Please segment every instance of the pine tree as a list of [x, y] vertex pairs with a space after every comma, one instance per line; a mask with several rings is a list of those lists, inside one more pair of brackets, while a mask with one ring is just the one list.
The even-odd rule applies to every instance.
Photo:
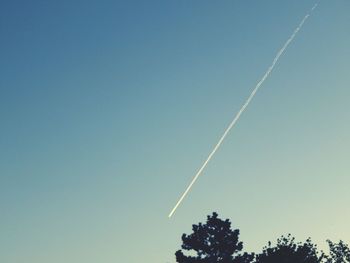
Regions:
[[240, 253], [243, 248], [243, 243], [239, 241], [239, 229], [231, 230], [231, 223], [228, 219], [224, 220], [218, 219], [218, 214], [214, 212], [212, 216], [208, 216], [205, 224], [200, 223], [192, 226], [193, 233], [189, 235], [183, 234], [182, 239], [183, 243], [181, 248], [188, 251], [191, 255], [186, 256], [180, 249], [175, 253], [177, 262], [182, 263], [246, 263], [251, 262], [255, 255], [246, 253], [242, 254]]

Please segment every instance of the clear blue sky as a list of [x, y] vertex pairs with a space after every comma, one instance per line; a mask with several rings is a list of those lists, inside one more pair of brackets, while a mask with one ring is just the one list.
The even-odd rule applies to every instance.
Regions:
[[322, 1], [288, 49], [253, 101], [176, 214], [169, 220], [167, 215], [234, 115], [271, 62], [274, 56], [315, 1], [308, 0], [194, 1], [14, 1], [1, 1], [0, 8], [0, 122], [0, 261], [8, 263], [58, 263], [175, 262], [174, 253], [180, 246], [181, 233], [190, 233], [192, 224], [205, 220], [206, 215], [214, 211], [233, 221], [233, 226], [239, 228], [247, 251], [259, 251], [268, 241], [290, 232], [301, 239], [311, 236], [322, 248], [327, 238], [350, 240], [350, 194], [349, 190], [350, 108], [350, 34], [350, 0]]

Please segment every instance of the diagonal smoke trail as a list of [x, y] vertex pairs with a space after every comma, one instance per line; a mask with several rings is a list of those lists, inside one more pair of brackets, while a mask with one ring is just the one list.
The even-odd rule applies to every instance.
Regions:
[[174, 207], [168, 216], [170, 218], [174, 213], [185, 197], [208, 163], [212, 157], [216, 152], [221, 145], [227, 135], [236, 123], [242, 114], [253, 98], [260, 87], [266, 79], [270, 74], [281, 56], [289, 45], [291, 43], [310, 15], [318, 5], [317, 2], [311, 9], [309, 13], [305, 15], [305, 16], [302, 20], [289, 38], [278, 52], [273, 60], [271, 65], [261, 79], [256, 85], [248, 98], [229, 125], [220, 139], [211, 152], [208, 157], [203, 164], [194, 177], [191, 182]]

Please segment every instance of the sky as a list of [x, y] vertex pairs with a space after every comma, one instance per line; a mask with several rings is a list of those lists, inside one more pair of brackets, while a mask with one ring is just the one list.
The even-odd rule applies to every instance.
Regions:
[[309, 237], [322, 248], [326, 247], [325, 239], [350, 241], [349, 174], [350, 123], [349, 118], [350, 0], [323, 0], [291, 44], [189, 194], [170, 220], [168, 214], [233, 117], [264, 73], [276, 53], [316, 1], [244, 0], [113, 1], [19, 1], [13, 0], [0, 3], [0, 136], [0, 262], [50, 263], [175, 262], [174, 252], [180, 248], [182, 233], [190, 233], [192, 224], [205, 221], [207, 215], [216, 210], [221, 218], [230, 218], [233, 228], [239, 228], [245, 251], [259, 252], [264, 245], [283, 234], [292, 233], [300, 241]]

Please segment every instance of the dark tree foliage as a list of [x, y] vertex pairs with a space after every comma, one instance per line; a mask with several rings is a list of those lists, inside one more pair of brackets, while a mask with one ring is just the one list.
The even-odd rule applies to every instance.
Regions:
[[333, 243], [332, 241], [328, 240], [327, 240], [329, 247], [330, 251], [330, 255], [326, 256], [326, 263], [350, 263], [350, 250], [347, 244], [346, 245], [343, 241], [339, 241], [339, 243]]
[[283, 236], [277, 240], [277, 245], [273, 247], [269, 241], [268, 246], [263, 248], [263, 252], [261, 254], [257, 254], [255, 262], [258, 263], [317, 263], [322, 261], [323, 255], [319, 257], [317, 253], [317, 247], [312, 243], [310, 239], [307, 239], [305, 243], [295, 242], [295, 238], [289, 234], [287, 237]]
[[183, 234], [182, 237], [183, 244], [182, 245], [182, 249], [188, 251], [189, 255], [185, 255], [180, 249], [175, 253], [177, 262], [182, 263], [250, 263], [254, 257], [254, 255], [246, 253], [239, 253], [243, 248], [242, 242], [239, 242], [239, 229], [233, 230], [231, 228], [231, 223], [228, 219], [224, 220], [218, 219], [218, 214], [214, 212], [212, 216], [208, 216], [205, 224], [200, 223], [192, 226], [193, 233], [189, 235]]

